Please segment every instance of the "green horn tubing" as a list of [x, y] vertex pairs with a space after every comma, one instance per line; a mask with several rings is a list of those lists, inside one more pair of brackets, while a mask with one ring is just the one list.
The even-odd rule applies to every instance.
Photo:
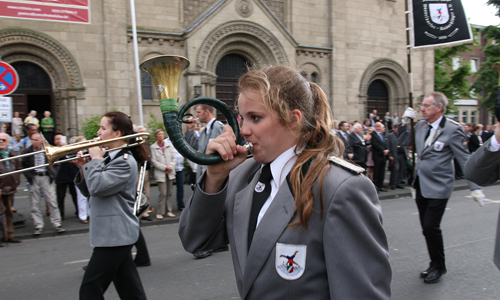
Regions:
[[206, 104], [214, 107], [218, 110], [222, 112], [227, 119], [229, 124], [232, 128], [238, 140], [239, 136], [239, 126], [236, 117], [229, 107], [223, 102], [217, 99], [206, 97], [200, 97], [190, 101], [180, 108], [179, 112], [171, 111], [163, 113], [163, 118], [165, 127], [171, 142], [178, 152], [188, 159], [195, 163], [202, 165], [214, 165], [223, 162], [222, 158], [218, 153], [209, 155], [194, 150], [186, 141], [182, 133], [182, 119], [187, 110], [194, 105], [202, 104]]

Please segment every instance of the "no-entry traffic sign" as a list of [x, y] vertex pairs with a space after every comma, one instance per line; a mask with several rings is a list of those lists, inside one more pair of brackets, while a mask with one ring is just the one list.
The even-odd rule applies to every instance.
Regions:
[[14, 92], [17, 88], [19, 83], [19, 79], [18, 75], [16, 71], [10, 64], [0, 61], [0, 95], [8, 95]]

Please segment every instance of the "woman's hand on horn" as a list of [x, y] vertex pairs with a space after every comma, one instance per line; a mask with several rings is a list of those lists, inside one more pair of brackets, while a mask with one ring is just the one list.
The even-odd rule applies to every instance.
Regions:
[[244, 161], [247, 159], [247, 150], [245, 147], [236, 144], [236, 137], [232, 128], [228, 125], [224, 125], [223, 133], [208, 143], [207, 147], [206, 154], [210, 154], [219, 153], [224, 161], [218, 164], [207, 166], [207, 170], [205, 182], [205, 192], [210, 193], [214, 193], [221, 190], [226, 179], [231, 171]]

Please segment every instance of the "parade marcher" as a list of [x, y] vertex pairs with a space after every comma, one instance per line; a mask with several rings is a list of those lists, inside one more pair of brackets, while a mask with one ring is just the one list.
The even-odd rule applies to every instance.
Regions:
[[[4, 208], [4, 212], [6, 227], [6, 235], [3, 235], [2, 242], [17, 243], [21, 243], [20, 239], [14, 237], [13, 214], [12, 207], [14, 200], [14, 196], [17, 191], [17, 188], [20, 183], [20, 174], [16, 173], [0, 177], [0, 185], [1, 197]], [[18, 154], [8, 148], [10, 137], [7, 133], [0, 133], [0, 149], [1, 159], [17, 156]], [[22, 169], [21, 160], [19, 159], [13, 159], [0, 163], [0, 174], [4, 174]]]
[[[441, 221], [454, 186], [454, 171], [452, 167], [452, 160], [455, 156], [462, 169], [470, 155], [467, 146], [467, 138], [463, 129], [459, 124], [445, 117], [448, 100], [444, 94], [439, 92], [431, 92], [422, 101], [421, 110], [423, 117], [415, 126], [415, 144], [418, 160], [415, 169], [413, 186], [416, 190], [416, 199], [422, 231], [426, 241], [430, 259], [429, 267], [419, 275], [424, 279], [424, 283], [435, 283], [447, 272], [442, 232], [440, 226]], [[404, 145], [410, 145], [411, 135], [406, 125], [397, 128], [404, 141]], [[404, 112], [404, 118], [414, 118], [416, 114], [414, 110], [410, 108]], [[482, 189], [473, 183], [469, 183], [470, 188], [477, 191]]]
[[[186, 119], [187, 123], [187, 129], [185, 133], [184, 133], [187, 143], [195, 150], [199, 149], [198, 148], [198, 142], [199, 132], [195, 130], [196, 124], [196, 123], [193, 116], [189, 115]], [[189, 178], [189, 180], [188, 184], [193, 185], [196, 183], [197, 164], [187, 159], [186, 159], [190, 167]]]
[[[78, 172], [78, 168], [73, 164], [69, 162], [65, 162], [54, 166], [57, 170], [55, 178], [56, 189], [57, 197], [57, 201], [61, 216], [61, 220], [65, 220], [65, 199], [67, 190], [68, 190], [72, 198], [73, 203], [75, 207], [75, 215], [80, 217], [80, 221], [86, 221], [87, 217], [81, 216], [79, 216], [79, 212], [79, 207], [77, 199], [77, 194], [75, 186], [73, 181], [75, 177]], [[58, 148], [67, 144], [61, 141], [62, 133], [57, 133], [54, 137], [54, 143]]]
[[173, 145], [164, 141], [165, 137], [163, 129], [157, 129], [155, 133], [156, 142], [152, 144], [150, 148], [151, 152], [151, 159], [153, 170], [153, 174], [159, 190], [158, 201], [158, 205], [156, 218], [161, 221], [165, 214], [169, 217], [173, 218], [175, 215], [172, 211], [172, 191], [173, 181], [175, 178], [175, 167], [176, 159]]
[[[500, 123], [497, 123], [493, 136], [488, 139], [475, 153], [471, 155], [465, 166], [465, 175], [467, 179], [479, 185], [483, 186], [488, 185], [500, 179]], [[497, 223], [497, 227], [494, 254], [494, 262], [498, 269], [500, 269], [500, 213], [499, 215], [499, 219]]]
[[[143, 191], [144, 189], [147, 199], [149, 205], [150, 203], [150, 172], [152, 165], [151, 160], [151, 156], [150, 154], [151, 152], [149, 143], [145, 143], [146, 149], [147, 149], [148, 157], [144, 178]], [[147, 211], [141, 215], [141, 219], [146, 219], [144, 220], [152, 221], [151, 217], [150, 217], [149, 213], [153, 211], [153, 207], [149, 207]], [[143, 126], [137, 126], [134, 131], [137, 133], [146, 133], [147, 129]], [[140, 166], [144, 165], [144, 163], [143, 162]]]
[[51, 116], [51, 112], [49, 111], [45, 111], [44, 113], [44, 117], [41, 121], [41, 131], [43, 135], [48, 142], [52, 144], [53, 143], [54, 131], [54, 122], [53, 118], [49, 117]]
[[[29, 190], [31, 201], [31, 214], [33, 218], [35, 227], [33, 235], [39, 235], [43, 232], [44, 222], [40, 207], [41, 203], [41, 192], [43, 191], [44, 198], [47, 205], [50, 209], [50, 221], [57, 233], [62, 233], [66, 230], [61, 225], [61, 215], [57, 203], [55, 191], [54, 176], [53, 170], [43, 165], [48, 163], [45, 153], [39, 153], [34, 155], [23, 157], [22, 162], [23, 168], [28, 168], [36, 166], [41, 166], [34, 170], [24, 171], [24, 175], [29, 183]], [[42, 139], [41, 134], [37, 133], [31, 134], [32, 145], [23, 151], [23, 154], [39, 151], [43, 149]]]
[[220, 153], [223, 163], [209, 166], [198, 182], [193, 195], [181, 216], [179, 234], [184, 247], [189, 252], [211, 249], [230, 243], [237, 285], [241, 299], [308, 299], [391, 299], [391, 269], [389, 264], [387, 239], [382, 226], [382, 216], [377, 195], [372, 183], [362, 173], [362, 169], [341, 159], [344, 145], [331, 132], [331, 116], [327, 97], [317, 84], [307, 81], [298, 70], [283, 66], [275, 66], [247, 72], [238, 81], [238, 110], [242, 117], [241, 134], [247, 142], [253, 143], [253, 158], [247, 159], [247, 148], [236, 144], [236, 136], [227, 124], [222, 134], [208, 144], [207, 154]]
[[[198, 140], [198, 152], [205, 153], [208, 143], [215, 138], [221, 134], [223, 129], [223, 124], [215, 119], [213, 112], [213, 108], [210, 106], [205, 104], [201, 104], [196, 106], [196, 115], [200, 122], [205, 123], [206, 127], [201, 131], [200, 136]], [[197, 172], [197, 180], [206, 169], [206, 166], [202, 165], [198, 165]]]
[[[83, 278], [80, 290], [80, 299], [104, 299], [103, 295], [112, 281], [120, 298], [125, 299], [147, 299], [137, 270], [133, 260], [131, 250], [134, 244], [138, 241], [140, 233], [139, 220], [132, 211], [135, 203], [138, 171], [138, 164], [148, 159], [144, 145], [110, 151], [106, 156], [105, 145], [111, 149], [117, 148], [127, 144], [127, 140], [114, 140], [100, 147], [93, 147], [88, 149], [91, 160], [87, 158], [81, 158], [73, 162], [79, 167], [80, 171], [75, 179], [75, 183], [84, 196], [88, 197], [90, 205], [90, 244], [94, 249]], [[98, 135], [103, 141], [117, 138], [133, 134], [133, 126], [129, 116], [121, 112], [107, 112], [101, 120]], [[76, 156], [82, 157], [81, 150]]]

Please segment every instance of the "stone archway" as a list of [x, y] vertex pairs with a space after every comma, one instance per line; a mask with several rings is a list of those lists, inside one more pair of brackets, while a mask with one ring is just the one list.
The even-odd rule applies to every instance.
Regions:
[[359, 91], [360, 105], [360, 116], [366, 117], [367, 113], [366, 109], [367, 105], [368, 90], [371, 83], [377, 80], [383, 81], [387, 88], [389, 96], [389, 111], [401, 113], [407, 104], [408, 106], [409, 86], [408, 74], [400, 64], [395, 61], [390, 59], [382, 58], [371, 63], [365, 71], [362, 78]]
[[216, 72], [217, 65], [222, 58], [229, 54], [234, 54], [242, 56], [253, 65], [276, 64], [286, 64], [288, 60], [285, 50], [279, 41], [270, 31], [258, 24], [247, 21], [238, 20], [228, 22], [221, 25], [210, 32], [204, 40], [199, 49], [196, 62], [196, 72], [189, 74], [195, 76], [200, 76], [200, 82], [203, 86], [203, 95], [211, 97], [215, 97], [215, 86], [217, 77]]
[[25, 61], [38, 65], [47, 73], [51, 80], [55, 102], [56, 127], [66, 135], [78, 134], [77, 105], [76, 100], [84, 99], [85, 89], [83, 86], [83, 81], [79, 67], [72, 55], [64, 46], [51, 37], [43, 33], [24, 28], [8, 28], [0, 30], [0, 55], [3, 61], [10, 63]]

